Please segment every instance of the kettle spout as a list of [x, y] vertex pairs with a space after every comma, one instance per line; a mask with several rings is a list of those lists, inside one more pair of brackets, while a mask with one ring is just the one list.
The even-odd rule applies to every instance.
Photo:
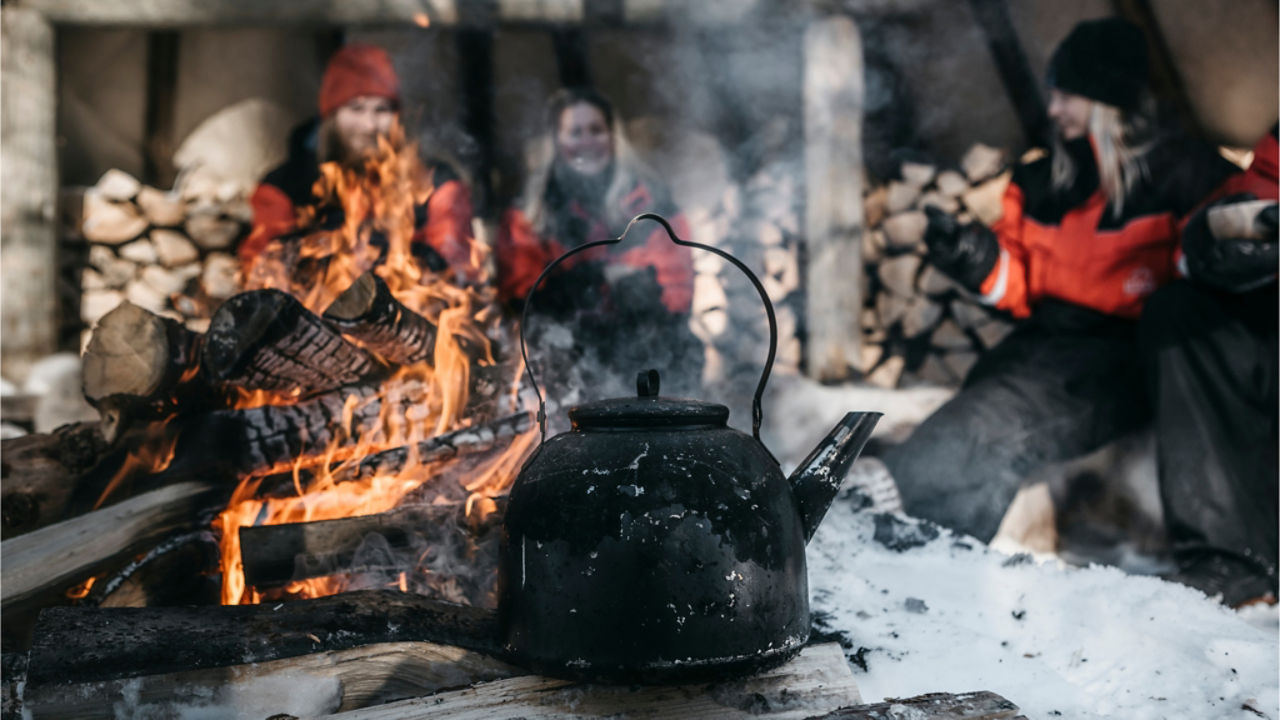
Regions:
[[850, 412], [835, 426], [827, 436], [792, 473], [790, 481], [801, 518], [806, 543], [810, 540], [835, 497], [850, 467], [865, 445], [882, 413], [874, 412]]

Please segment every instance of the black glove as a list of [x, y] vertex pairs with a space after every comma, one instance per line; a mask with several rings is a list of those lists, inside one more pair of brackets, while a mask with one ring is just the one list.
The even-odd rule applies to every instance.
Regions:
[[613, 309], [622, 321], [629, 322], [643, 318], [666, 315], [666, 309], [661, 300], [662, 288], [657, 279], [656, 269], [651, 266], [636, 268], [626, 268], [629, 272], [609, 271], [619, 266], [614, 265], [607, 269], [605, 273], [610, 282], [609, 289]]
[[984, 225], [974, 222], [961, 226], [954, 217], [935, 207], [925, 206], [925, 212], [929, 222], [923, 239], [928, 249], [927, 260], [943, 272], [968, 289], [976, 292], [994, 267], [999, 255], [1000, 248], [994, 233]]
[[1277, 229], [1277, 206], [1274, 202], [1253, 217], [1251, 228], [1242, 228], [1245, 236], [1221, 236], [1224, 231], [1215, 232], [1209, 218], [1212, 210], [1255, 200], [1255, 196], [1245, 193], [1230, 196], [1214, 202], [1198, 211], [1189, 222], [1183, 233], [1183, 245], [1189, 277], [1193, 280], [1231, 292], [1244, 292], [1266, 284], [1275, 278], [1280, 264], [1280, 240]]

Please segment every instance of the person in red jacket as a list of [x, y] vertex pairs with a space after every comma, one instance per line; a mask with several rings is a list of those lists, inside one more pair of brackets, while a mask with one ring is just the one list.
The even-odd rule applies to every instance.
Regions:
[[[573, 332], [579, 353], [594, 353], [604, 376], [565, 380], [570, 384], [591, 386], [600, 395], [635, 391], [629, 378], [648, 366], [663, 370], [663, 391], [695, 392], [700, 383], [703, 347], [688, 327], [694, 276], [691, 249], [673, 243], [661, 225], [643, 220], [621, 243], [587, 250], [560, 263], [534, 295], [528, 295], [540, 272], [565, 252], [581, 244], [618, 237], [635, 215], [651, 211], [668, 219], [679, 238], [689, 239], [689, 226], [665, 188], [632, 152], [611, 104], [593, 89], [569, 88], [558, 91], [548, 101], [546, 117], [545, 162], [533, 175], [518, 206], [504, 212], [495, 249], [499, 296], [511, 307], [522, 307], [527, 296], [531, 297], [531, 312], [546, 313]], [[578, 357], [555, 359], [549, 366], [594, 365]]]
[[[342, 47], [330, 60], [323, 75], [318, 101], [319, 116], [300, 125], [291, 134], [286, 162], [269, 172], [252, 195], [253, 227], [238, 249], [238, 256], [246, 271], [271, 241], [298, 229], [299, 210], [318, 203], [312, 192], [323, 162], [335, 162], [358, 168], [364, 157], [377, 148], [378, 137], [387, 137], [400, 119], [399, 81], [387, 53], [379, 47], [355, 44]], [[415, 211], [415, 232], [411, 244], [415, 257], [434, 271], [451, 270], [455, 278], [473, 279], [476, 271], [471, 265], [472, 215], [469, 189], [447, 164], [428, 162], [426, 168], [433, 188], [426, 202]], [[334, 215], [335, 208], [317, 208], [321, 224], [341, 224]]]
[[1180, 265], [1187, 277], [1159, 289], [1148, 301], [1139, 324], [1139, 340], [1155, 414], [1157, 464], [1164, 518], [1177, 568], [1171, 578], [1221, 597], [1231, 607], [1259, 600], [1275, 603], [1277, 592], [1278, 513], [1280, 509], [1280, 357], [1277, 352], [1280, 298], [1276, 283], [1280, 252], [1277, 225], [1277, 144], [1276, 127], [1256, 145], [1249, 170], [1232, 176], [1188, 222], [1182, 233], [1183, 261]]
[[990, 541], [1022, 480], [1041, 465], [1081, 456], [1141, 426], [1151, 416], [1136, 339], [1136, 321], [1151, 294], [1176, 276], [1180, 223], [1234, 168], [1211, 148], [1162, 131], [1154, 119], [1147, 75], [1147, 49], [1141, 30], [1120, 19], [1102, 19], [1078, 24], [1052, 55], [1048, 69], [1049, 113], [1056, 130], [1050, 155], [1016, 168], [1003, 201], [1003, 216], [990, 228], [975, 223], [961, 226], [944, 213], [930, 212], [926, 241], [929, 261], [990, 305], [1022, 319], [1015, 331], [979, 359], [957, 395], [919, 426], [904, 443], [887, 451], [884, 459], [899, 487], [907, 511]]

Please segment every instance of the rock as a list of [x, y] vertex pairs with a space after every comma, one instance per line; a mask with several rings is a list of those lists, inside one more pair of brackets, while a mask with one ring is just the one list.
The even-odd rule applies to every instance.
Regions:
[[199, 252], [196, 246], [183, 234], [174, 230], [162, 229], [153, 229], [149, 236], [154, 247], [156, 256], [162, 265], [171, 268], [199, 260]]
[[1015, 326], [1010, 323], [997, 321], [993, 321], [976, 329], [975, 331], [981, 341], [984, 348], [989, 349], [995, 346], [1012, 332]]
[[894, 181], [889, 184], [887, 193], [886, 208], [888, 214], [893, 215], [912, 208], [921, 194], [920, 188], [905, 182]]
[[241, 233], [241, 224], [234, 220], [224, 218], [209, 212], [194, 212], [189, 215], [184, 225], [187, 236], [197, 245], [201, 248], [208, 251], [225, 250], [230, 248]]
[[927, 225], [927, 217], [922, 211], [910, 210], [887, 218], [882, 225], [889, 247], [895, 249], [923, 249], [923, 239]]
[[136, 178], [121, 170], [112, 168], [106, 171], [100, 178], [94, 186], [97, 193], [107, 200], [121, 203], [130, 201], [138, 194], [141, 188], [141, 184]]
[[165, 192], [149, 186], [145, 186], [139, 192], [136, 202], [152, 226], [173, 227], [179, 226], [184, 222], [186, 215], [185, 205], [180, 196], [175, 193]]
[[910, 301], [902, 318], [902, 327], [904, 335], [908, 338], [915, 338], [931, 330], [941, 319], [944, 313], [944, 307], [939, 304], [920, 296], [914, 296]]
[[962, 382], [979, 358], [979, 354], [971, 350], [963, 351], [948, 352], [942, 356], [942, 360], [947, 366], [954, 376]]
[[933, 179], [936, 172], [936, 167], [931, 164], [907, 161], [901, 165], [901, 174], [903, 181], [918, 189], [922, 189], [928, 185]]
[[917, 203], [917, 207], [921, 209], [928, 207], [934, 207], [947, 213], [953, 215], [959, 212], [961, 208], [959, 200], [954, 197], [948, 196], [938, 191], [934, 190], [922, 194]]
[[904, 357], [899, 356], [890, 356], [884, 360], [866, 377], [866, 381], [875, 386], [888, 389], [896, 388], [901, 378], [905, 363]]
[[238, 292], [239, 288], [237, 277], [239, 266], [235, 258], [225, 253], [214, 253], [206, 258], [201, 280], [201, 284], [207, 296], [221, 300], [230, 297]]
[[908, 305], [908, 299], [889, 292], [882, 292], [877, 295], [876, 302], [876, 310], [879, 327], [887, 330], [906, 313]]
[[141, 239], [123, 246], [118, 249], [118, 255], [124, 259], [140, 265], [146, 265], [156, 263], [158, 259], [157, 253], [154, 245], [148, 239]]
[[981, 222], [989, 226], [999, 220], [1003, 213], [1002, 201], [1007, 187], [1011, 178], [1012, 172], [1008, 171], [977, 186], [965, 193], [962, 198], [965, 207]]
[[992, 321], [992, 317], [988, 310], [983, 306], [963, 298], [954, 299], [950, 306], [951, 315], [962, 328], [972, 329]]
[[124, 295], [116, 290], [93, 290], [84, 292], [81, 297], [80, 317], [87, 324], [92, 325], [117, 306], [123, 301]]
[[65, 424], [76, 422], [98, 421], [99, 413], [87, 403], [83, 397], [81, 363], [80, 357], [74, 353], [58, 353], [44, 358], [33, 365], [24, 384], [24, 393], [38, 396], [34, 411], [34, 428], [36, 432], [50, 432]]
[[134, 304], [153, 313], [159, 313], [167, 308], [167, 295], [154, 288], [149, 284], [139, 279], [130, 282], [125, 289], [125, 297]]
[[925, 264], [924, 268], [918, 277], [917, 286], [919, 292], [932, 296], [941, 296], [956, 289], [960, 286], [944, 273], [931, 264]]
[[922, 264], [922, 259], [914, 255], [903, 255], [883, 260], [879, 264], [877, 274], [884, 286], [897, 295], [905, 297], [909, 297], [915, 294], [916, 276]]
[[121, 288], [134, 277], [136, 269], [134, 264], [126, 260], [121, 259], [108, 247], [97, 245], [90, 247], [89, 256], [89, 264], [101, 273], [105, 287], [115, 289]]
[[167, 270], [157, 265], [150, 265], [143, 268], [141, 274], [141, 280], [167, 298], [171, 295], [181, 293], [185, 288], [187, 280], [174, 271]]
[[865, 223], [867, 227], [874, 227], [879, 225], [887, 215], [888, 189], [882, 186], [871, 191], [864, 199], [864, 211]]
[[993, 176], [1000, 172], [1005, 163], [1005, 153], [1001, 150], [979, 143], [971, 147], [965, 154], [961, 162], [961, 167], [966, 176], [971, 183], [977, 183]]
[[931, 344], [935, 347], [949, 351], [972, 350], [973, 342], [965, 331], [952, 319], [945, 319], [933, 333], [930, 339]]
[[948, 197], [957, 198], [969, 189], [970, 185], [969, 181], [960, 173], [954, 170], [947, 170], [940, 173], [937, 178], [936, 187], [938, 192]]
[[118, 245], [138, 237], [146, 230], [148, 223], [131, 203], [112, 202], [92, 188], [83, 195], [83, 221], [80, 227], [83, 237], [90, 242]]

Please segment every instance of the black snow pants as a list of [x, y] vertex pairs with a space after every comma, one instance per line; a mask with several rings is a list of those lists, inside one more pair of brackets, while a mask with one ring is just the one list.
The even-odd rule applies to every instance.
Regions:
[[922, 423], [904, 443], [888, 450], [883, 458], [898, 485], [906, 512], [990, 541], [1023, 479], [1041, 465], [1083, 455], [1141, 426], [1150, 417], [1142, 365], [1135, 340], [1135, 323], [1064, 303], [1041, 302], [1032, 317], [978, 361], [958, 394]]
[[1148, 363], [1147, 375], [1156, 415], [1158, 465], [1164, 512], [1175, 558], [1184, 568], [1206, 553], [1229, 557], [1276, 586], [1278, 487], [1280, 477], [1278, 377], [1280, 365], [1277, 349], [1278, 299], [1276, 286], [1243, 294], [1226, 294], [1178, 281], [1160, 290], [1147, 301], [1138, 336]]

